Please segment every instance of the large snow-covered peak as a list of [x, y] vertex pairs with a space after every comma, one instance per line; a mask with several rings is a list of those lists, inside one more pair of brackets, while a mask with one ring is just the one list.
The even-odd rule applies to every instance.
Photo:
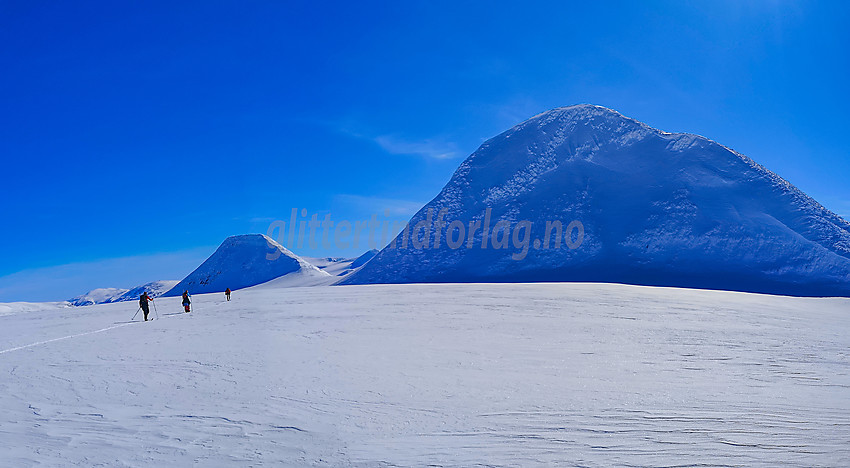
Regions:
[[[461, 164], [443, 190], [411, 219], [410, 226], [427, 223], [431, 240], [424, 249], [414, 246], [415, 230], [403, 233], [364, 267], [343, 282], [347, 283], [462, 281], [596, 281], [709, 288], [808, 295], [850, 295], [850, 223], [832, 213], [785, 180], [745, 156], [702, 136], [660, 131], [604, 107], [585, 104], [554, 109], [535, 116], [485, 142]], [[580, 223], [583, 235], [580, 247], [555, 249], [516, 246], [517, 238], [494, 249], [492, 230], [499, 221], [510, 224], [509, 236], [521, 221], [531, 222], [529, 241], [542, 245], [554, 230], [546, 230], [547, 223]], [[466, 233], [464, 245], [449, 249], [446, 241], [451, 221], [466, 228], [485, 225], [491, 219], [485, 241], [481, 229]], [[445, 222], [440, 228], [430, 219], [442, 212]], [[571, 230], [574, 242], [579, 230]], [[522, 248], [521, 261], [514, 258]]]
[[328, 275], [296, 255], [268, 236], [261, 234], [247, 234], [228, 237], [204, 263], [164, 295], [167, 296], [179, 295], [187, 289], [191, 294], [215, 292], [221, 292], [228, 288], [234, 290], [261, 284], [288, 274], [310, 270], [311, 274], [319, 275]]

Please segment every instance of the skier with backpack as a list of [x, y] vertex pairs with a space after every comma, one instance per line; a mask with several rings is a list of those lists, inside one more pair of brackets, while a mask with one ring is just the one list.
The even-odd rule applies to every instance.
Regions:
[[140, 295], [139, 303], [142, 310], [144, 314], [144, 320], [148, 322], [149, 306], [149, 302], [151, 302], [154, 300], [145, 292]]
[[231, 290], [228, 287], [225, 291], [226, 299], [228, 301], [230, 301]]
[[182, 296], [182, 304], [184, 307], [184, 312], [189, 313], [191, 309], [190, 308], [191, 302], [188, 290], [185, 290]]

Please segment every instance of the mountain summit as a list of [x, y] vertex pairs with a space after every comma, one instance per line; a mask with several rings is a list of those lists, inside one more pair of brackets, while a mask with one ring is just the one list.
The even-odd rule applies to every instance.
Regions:
[[704, 288], [797, 295], [850, 295], [850, 224], [825, 208], [785, 180], [746, 157], [702, 136], [660, 131], [601, 106], [577, 105], [544, 112], [485, 142], [461, 164], [443, 190], [411, 219], [410, 227], [344, 283], [555, 281], [587, 281]]
[[228, 237], [210, 257], [194, 271], [164, 295], [167, 296], [177, 296], [187, 289], [191, 294], [217, 292], [222, 292], [228, 288], [235, 290], [260, 284], [288, 275], [329, 277], [329, 275], [310, 264], [267, 236], [260, 234], [248, 234]]

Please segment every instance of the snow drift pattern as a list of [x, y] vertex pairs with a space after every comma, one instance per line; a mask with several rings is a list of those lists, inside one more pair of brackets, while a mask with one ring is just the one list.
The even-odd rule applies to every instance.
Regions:
[[543, 240], [546, 221], [582, 221], [585, 235], [580, 249], [531, 249], [522, 261], [512, 260], [513, 251], [481, 247], [480, 230], [470, 248], [451, 249], [444, 243], [422, 249], [402, 246], [401, 235], [360, 270], [342, 282], [350, 284], [375, 283], [503, 281], [590, 281], [705, 288], [798, 295], [850, 295], [850, 224], [783, 179], [741, 154], [700, 136], [662, 132], [604, 107], [580, 105], [546, 111], [487, 141], [462, 163], [443, 190], [411, 219], [411, 227], [426, 218], [428, 210], [447, 210], [446, 220], [460, 220], [467, 226], [491, 207], [493, 220], [505, 219], [515, 226], [521, 220], [532, 221], [531, 239]]
[[217, 292], [222, 292], [227, 288], [234, 290], [257, 285], [293, 273], [302, 273], [329, 276], [297, 256], [267, 236], [260, 234], [249, 234], [228, 237], [220, 246], [205, 262], [168, 292], [164, 296], [177, 296], [187, 289], [191, 294]]
[[0, 464], [4, 467], [402, 467], [712, 466], [781, 467], [847, 467], [850, 456], [847, 391], [850, 386], [846, 352], [850, 347], [850, 299], [801, 299], [718, 292], [587, 284], [389, 285], [362, 287], [243, 290], [229, 303], [219, 294], [194, 296], [199, 314], [166, 313], [179, 310], [179, 298], [157, 299], [161, 321], [128, 323], [136, 304], [98, 305], [65, 313], [58, 309], [6, 315], [0, 322]]

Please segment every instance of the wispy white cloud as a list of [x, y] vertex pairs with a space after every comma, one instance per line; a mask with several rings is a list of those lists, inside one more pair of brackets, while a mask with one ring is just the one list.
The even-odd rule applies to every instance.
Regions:
[[180, 280], [197, 267], [214, 251], [215, 247], [202, 247], [184, 251], [115, 258], [88, 262], [83, 262], [26, 270], [0, 277], [0, 302], [26, 301], [30, 302], [66, 300], [94, 289], [108, 287], [129, 288], [157, 280]]
[[401, 135], [397, 133], [386, 133], [364, 124], [363, 119], [346, 118], [334, 119], [315, 123], [350, 137], [374, 143], [389, 154], [400, 155], [417, 156], [436, 159], [451, 159], [463, 156], [456, 142], [449, 139], [444, 136], [433, 136], [429, 138], [418, 138]]
[[415, 201], [399, 199], [376, 197], [365, 196], [349, 194], [339, 194], [334, 197], [334, 203], [360, 211], [374, 213], [383, 216], [397, 217], [402, 216], [409, 217], [416, 213], [426, 203], [422, 201]]
[[438, 139], [410, 140], [403, 139], [396, 136], [388, 135], [384, 135], [374, 138], [375, 142], [388, 153], [402, 155], [414, 155], [437, 159], [450, 159], [458, 157], [460, 153], [455, 143]]

